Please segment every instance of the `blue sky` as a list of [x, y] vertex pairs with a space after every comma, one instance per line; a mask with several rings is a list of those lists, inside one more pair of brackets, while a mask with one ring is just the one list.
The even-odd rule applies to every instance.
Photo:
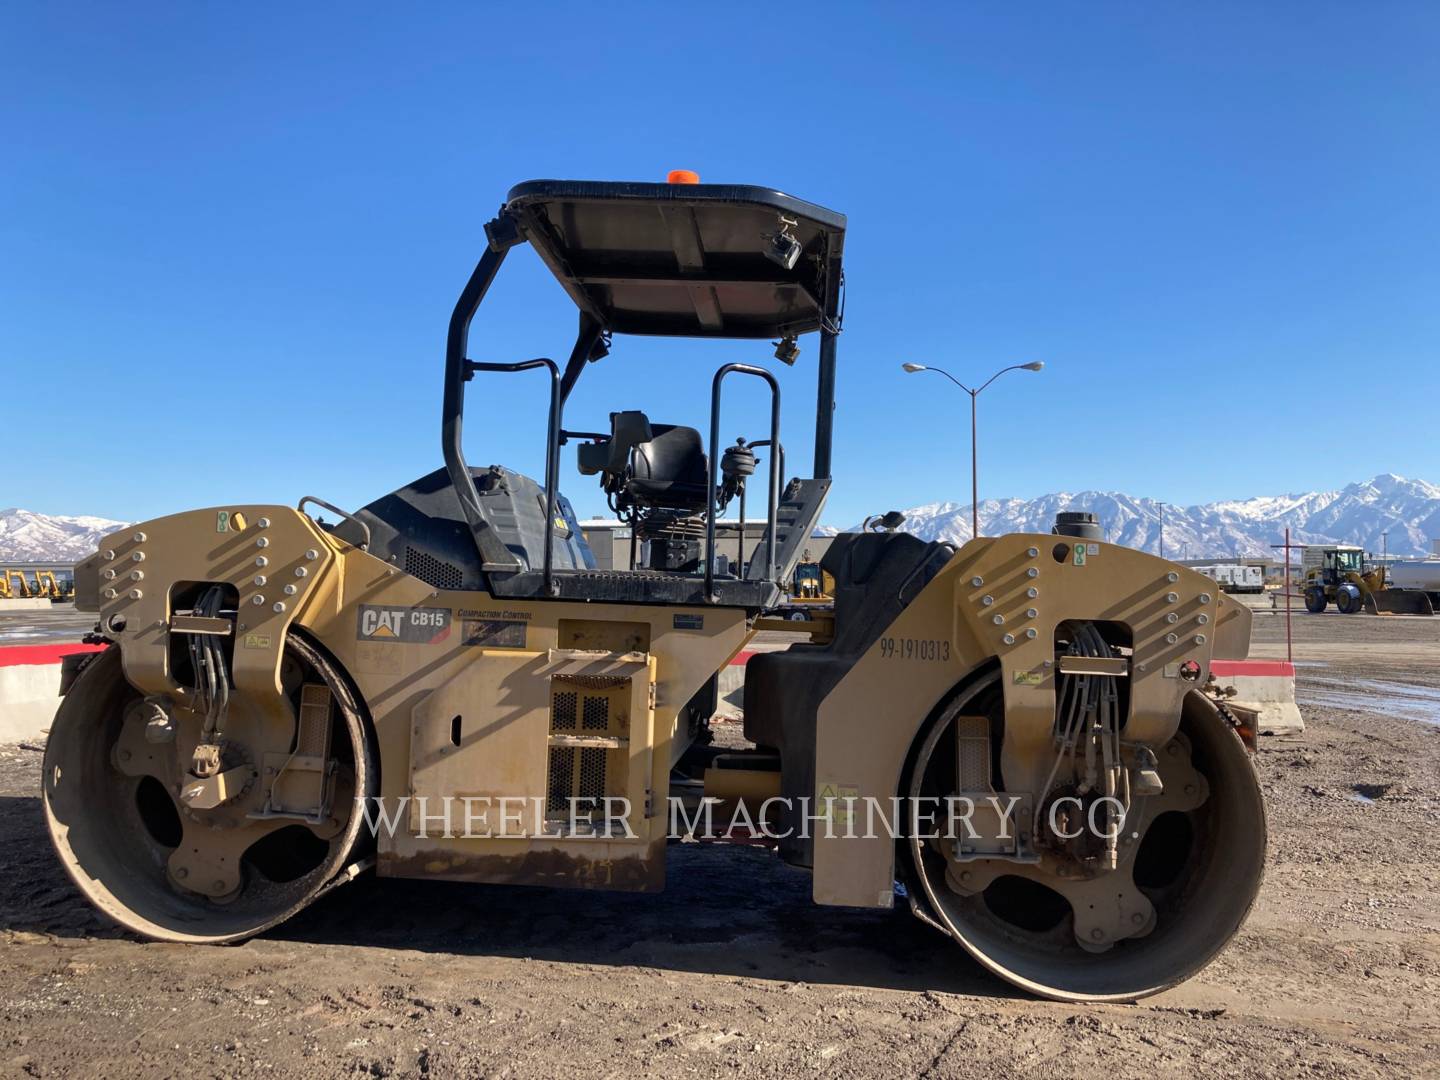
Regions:
[[[832, 524], [937, 499], [969, 500], [968, 415], [964, 395], [934, 375], [901, 375], [902, 360], [939, 364], [975, 380], [1006, 364], [1043, 359], [1044, 372], [1009, 374], [981, 397], [981, 497], [1109, 487], [1178, 503], [1335, 486], [1385, 470], [1440, 481], [1434, 410], [1440, 398], [1440, 139], [1440, 9], [1424, 4], [636, 5], [258, 5], [4, 5], [0, 34], [0, 459], [0, 505], [136, 519], [199, 505], [319, 496], [354, 507], [438, 466], [442, 349], [448, 311], [483, 245], [482, 227], [513, 183], [531, 178], [661, 179], [668, 168], [693, 167], [707, 180], [768, 185], [848, 213], [848, 313], [841, 349]], [[764, 344], [617, 339], [612, 356], [586, 373], [566, 414], [569, 427], [594, 428], [619, 407], [705, 428], [711, 371], [727, 359], [775, 364]], [[494, 360], [565, 354], [574, 308], [527, 250], [509, 261], [472, 333], [472, 356]], [[495, 376], [472, 384], [466, 453], [539, 475], [544, 454], [542, 380]], [[792, 464], [810, 460], [816, 341], [782, 377]], [[765, 403], [736, 384], [725, 434], [761, 435]], [[566, 459], [561, 484], [583, 514], [601, 509], [598, 488]]]

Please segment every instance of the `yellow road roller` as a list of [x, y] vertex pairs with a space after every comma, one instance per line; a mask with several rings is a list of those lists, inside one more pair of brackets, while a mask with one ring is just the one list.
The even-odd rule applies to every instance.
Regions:
[[[684, 173], [669, 183], [533, 181], [510, 190], [449, 321], [441, 427], [444, 466], [356, 510], [308, 496], [297, 506], [243, 503], [177, 513], [115, 531], [76, 571], [78, 607], [96, 612], [103, 649], [68, 667], [44, 762], [44, 808], [56, 851], [78, 889], [118, 924], [158, 941], [231, 942], [266, 930], [357, 874], [649, 893], [665, 886], [667, 845], [681, 835], [746, 835], [811, 873], [816, 904], [908, 909], [992, 972], [1037, 995], [1073, 1001], [1131, 1000], [1182, 981], [1207, 963], [1240, 927], [1260, 884], [1267, 832], [1247, 721], [1209, 677], [1212, 659], [1246, 656], [1251, 616], [1197, 572], [1083, 535], [1041, 534], [978, 538], [958, 548], [885, 528], [837, 536], [821, 563], [835, 590], [832, 616], [808, 625], [809, 641], [754, 654], [744, 669], [744, 750], [718, 748], [709, 734], [719, 675], [761, 630], [806, 551], [830, 490], [846, 218], [769, 188], [698, 183]], [[626, 407], [570, 425], [570, 392], [630, 335], [733, 339], [737, 357], [709, 374], [708, 433]], [[528, 244], [578, 307], [578, 332], [568, 358], [471, 359], [470, 323], [509, 253]], [[479, 378], [478, 433], [510, 379], [543, 380], [545, 473], [538, 481], [501, 465], [469, 466], [461, 444], [467, 393]], [[803, 336], [817, 335], [814, 451], [793, 475], [783, 475], [780, 386], [766, 362], [795, 363]], [[631, 535], [620, 565], [598, 566], [558, 481], [563, 447], [572, 446], [578, 472], [596, 484]], [[744, 504], [746, 486], [762, 535], [739, 559], [716, 548], [720, 515]], [[724, 392], [743, 379], [768, 392], [769, 411], [740, 423], [722, 409]]]

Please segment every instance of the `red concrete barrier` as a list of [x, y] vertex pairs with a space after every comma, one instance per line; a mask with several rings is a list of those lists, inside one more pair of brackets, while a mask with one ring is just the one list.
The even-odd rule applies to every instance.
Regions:
[[1260, 734], [1303, 734], [1304, 725], [1295, 697], [1295, 666], [1285, 660], [1242, 660], [1212, 660], [1210, 667], [1211, 675], [1222, 685], [1235, 686], [1235, 703], [1257, 711]]

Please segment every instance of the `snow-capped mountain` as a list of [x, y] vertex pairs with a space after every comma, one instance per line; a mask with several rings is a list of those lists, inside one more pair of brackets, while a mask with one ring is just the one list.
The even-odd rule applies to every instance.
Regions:
[[[1433, 538], [1440, 538], [1440, 486], [1387, 473], [1337, 490], [1231, 500], [1186, 507], [1163, 504], [1165, 554], [1172, 558], [1272, 557], [1287, 524], [1294, 543], [1354, 543], [1376, 553], [1384, 548], [1400, 557], [1429, 555]], [[992, 499], [980, 501], [981, 528], [988, 536], [1011, 532], [1049, 532], [1058, 511], [1084, 509], [1096, 514], [1109, 541], [1158, 553], [1162, 502], [1117, 492], [1086, 491], [1054, 493], [1031, 499]], [[76, 562], [93, 552], [104, 535], [128, 523], [95, 517], [46, 515], [18, 509], [0, 509], [0, 563], [24, 561]], [[936, 502], [905, 510], [904, 530], [923, 538], [961, 542], [970, 539], [970, 506], [955, 502]], [[821, 525], [814, 535], [833, 535], [836, 530]]]
[[[1351, 543], [1404, 556], [1423, 556], [1431, 552], [1431, 540], [1440, 536], [1440, 485], [1384, 474], [1332, 491], [1257, 497], [1184, 507], [1163, 503], [1165, 554], [1171, 558], [1274, 557], [1271, 545], [1281, 543], [1287, 524], [1294, 543]], [[1086, 510], [1095, 513], [1109, 541], [1157, 553], [1160, 545], [1162, 502], [1115, 492], [1084, 491], [1055, 493], [1034, 498], [980, 500], [981, 531], [990, 536], [1011, 532], [1049, 532], [1059, 510]], [[924, 538], [963, 542], [971, 537], [970, 505], [940, 501], [906, 510], [904, 530]]]
[[92, 554], [103, 537], [128, 523], [90, 516], [47, 515], [16, 508], [0, 509], [0, 563], [21, 562], [76, 562]]

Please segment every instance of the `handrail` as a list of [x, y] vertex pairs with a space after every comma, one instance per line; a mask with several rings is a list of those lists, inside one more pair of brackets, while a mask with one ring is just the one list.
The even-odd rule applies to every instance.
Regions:
[[543, 563], [543, 581], [546, 594], [553, 595], [553, 547], [557, 498], [559, 455], [558, 451], [561, 428], [561, 377], [557, 364], [547, 357], [512, 363], [504, 363], [465, 361], [465, 380], [469, 381], [474, 372], [519, 372], [543, 367], [549, 369], [551, 380], [550, 402], [547, 435], [545, 475], [546, 505], [545, 543]]
[[[731, 363], [719, 367], [712, 382], [706, 525], [705, 574], [705, 592], [708, 600], [715, 603], [714, 574], [716, 519], [716, 497], [720, 451], [720, 408], [722, 383], [726, 375], [735, 372], [762, 378], [770, 385], [772, 399], [770, 441], [773, 447], [779, 447], [780, 388], [774, 376], [765, 369], [747, 364]], [[767, 557], [765, 581], [774, 582], [776, 564], [775, 559], [778, 500], [780, 488], [780, 464], [778, 454], [771, 452], [767, 501]]]
[[360, 550], [368, 552], [371, 542], [371, 531], [367, 524], [353, 514], [343, 510], [326, 501], [314, 496], [304, 496], [297, 505], [297, 510], [303, 513], [307, 503], [313, 503], [355, 524], [363, 532], [363, 542], [360, 546]]
[[519, 561], [495, 538], [481, 508], [479, 494], [463, 453], [462, 440], [465, 388], [469, 375], [466, 365], [469, 329], [474, 316], [505, 259], [510, 244], [492, 242], [485, 250], [456, 302], [449, 322], [446, 344], [445, 384], [442, 408], [442, 451], [448, 474], [480, 557], [482, 570], [514, 571], [520, 569]]

